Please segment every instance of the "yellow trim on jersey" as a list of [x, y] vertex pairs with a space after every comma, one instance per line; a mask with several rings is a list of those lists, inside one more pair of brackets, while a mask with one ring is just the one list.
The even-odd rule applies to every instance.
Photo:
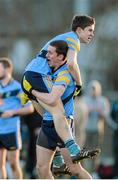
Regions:
[[60, 72], [59, 72], [57, 76], [60, 76], [64, 74], [69, 73], [68, 70], [64, 70]]
[[[66, 38], [66, 40], [70, 41], [71, 42], [73, 43], [76, 44], [74, 45], [78, 51], [80, 51], [80, 44], [78, 44], [78, 42], [75, 40], [71, 38]], [[70, 45], [70, 44], [69, 44]], [[75, 45], [76, 45], [76, 46]], [[72, 47], [73, 47], [73, 46]]]
[[25, 90], [29, 92], [32, 87], [30, 83], [25, 79], [25, 76], [23, 79], [23, 86]]
[[70, 79], [69, 78], [65, 76], [60, 76], [62, 77], [58, 77], [55, 81], [55, 82], [64, 81], [65, 81], [67, 85], [70, 83]]
[[68, 46], [71, 46], [74, 50], [78, 51], [77, 46], [76, 46], [72, 44], [68, 44]]
[[21, 102], [22, 105], [26, 104], [29, 100], [29, 99], [28, 95], [24, 93], [21, 93], [17, 96], [20, 98]]

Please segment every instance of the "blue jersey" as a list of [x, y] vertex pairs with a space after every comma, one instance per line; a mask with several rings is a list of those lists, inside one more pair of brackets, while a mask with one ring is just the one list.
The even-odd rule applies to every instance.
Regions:
[[[72, 116], [73, 115], [74, 105], [73, 96], [75, 89], [75, 84], [73, 79], [71, 75], [68, 71], [67, 68], [67, 64], [65, 64], [62, 66], [54, 72], [53, 76], [54, 80], [54, 85], [56, 86], [61, 85], [65, 86], [65, 91], [61, 98], [61, 99], [63, 103], [66, 115], [66, 117]], [[51, 114], [47, 111], [46, 111], [43, 116], [43, 119], [48, 121], [53, 120], [53, 118]]]
[[[13, 79], [7, 84], [8, 85], [3, 86], [0, 84], [0, 113], [4, 112], [6, 110], [10, 110], [17, 109], [21, 108], [21, 102], [19, 97], [20, 93], [22, 93], [21, 87], [20, 83]], [[0, 134], [4, 134], [17, 131], [17, 130], [20, 126], [20, 117], [18, 116], [12, 116], [14, 117], [6, 118], [1, 118], [0, 116]]]
[[40, 73], [45, 75], [49, 75], [51, 74], [51, 70], [46, 59], [46, 58], [40, 56], [42, 51], [43, 51], [47, 52], [49, 44], [50, 44], [50, 42], [57, 40], [63, 40], [67, 42], [69, 49], [71, 49], [77, 52], [81, 51], [80, 50], [80, 42], [76, 33], [72, 31], [70, 32], [68, 32], [57, 36], [52, 39], [42, 48], [40, 52], [29, 64], [26, 68], [25, 70], [27, 71], [31, 71]]

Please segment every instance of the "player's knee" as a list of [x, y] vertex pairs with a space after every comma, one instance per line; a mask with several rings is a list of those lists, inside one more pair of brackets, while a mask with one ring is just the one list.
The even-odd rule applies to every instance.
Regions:
[[20, 167], [20, 162], [15, 160], [12, 158], [10, 160], [9, 158], [9, 163], [13, 172], [14, 171], [18, 168], [19, 165]]
[[17, 166], [15, 162], [13, 163], [12, 161], [10, 164], [12, 171], [15, 171], [17, 168]]
[[3, 169], [5, 167], [5, 163], [0, 162], [0, 169]]

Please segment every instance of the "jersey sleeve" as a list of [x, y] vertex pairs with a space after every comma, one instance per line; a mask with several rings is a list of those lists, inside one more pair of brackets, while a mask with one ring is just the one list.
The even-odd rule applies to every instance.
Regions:
[[70, 37], [68, 37], [67, 36], [66, 41], [68, 44], [69, 49], [71, 49], [78, 52], [80, 51], [80, 41]]
[[65, 88], [69, 85], [70, 81], [70, 79], [68, 75], [68, 74], [63, 73], [65, 74], [61, 73], [59, 73], [56, 78], [54, 82], [54, 85], [61, 85], [65, 86]]

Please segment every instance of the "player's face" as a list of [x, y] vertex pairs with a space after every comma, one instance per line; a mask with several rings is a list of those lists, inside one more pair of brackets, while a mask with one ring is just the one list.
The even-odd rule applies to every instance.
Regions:
[[80, 41], [82, 43], [89, 43], [92, 39], [94, 35], [94, 31], [95, 25], [90, 25], [92, 26], [87, 26], [87, 27], [83, 29], [79, 28], [79, 35], [78, 33]]
[[59, 56], [56, 51], [56, 48], [52, 46], [49, 46], [48, 48], [48, 52], [46, 56], [48, 60], [48, 63], [50, 67], [56, 67], [58, 65], [59, 61]]
[[6, 71], [2, 63], [0, 63], [0, 80], [4, 79], [6, 76]]

